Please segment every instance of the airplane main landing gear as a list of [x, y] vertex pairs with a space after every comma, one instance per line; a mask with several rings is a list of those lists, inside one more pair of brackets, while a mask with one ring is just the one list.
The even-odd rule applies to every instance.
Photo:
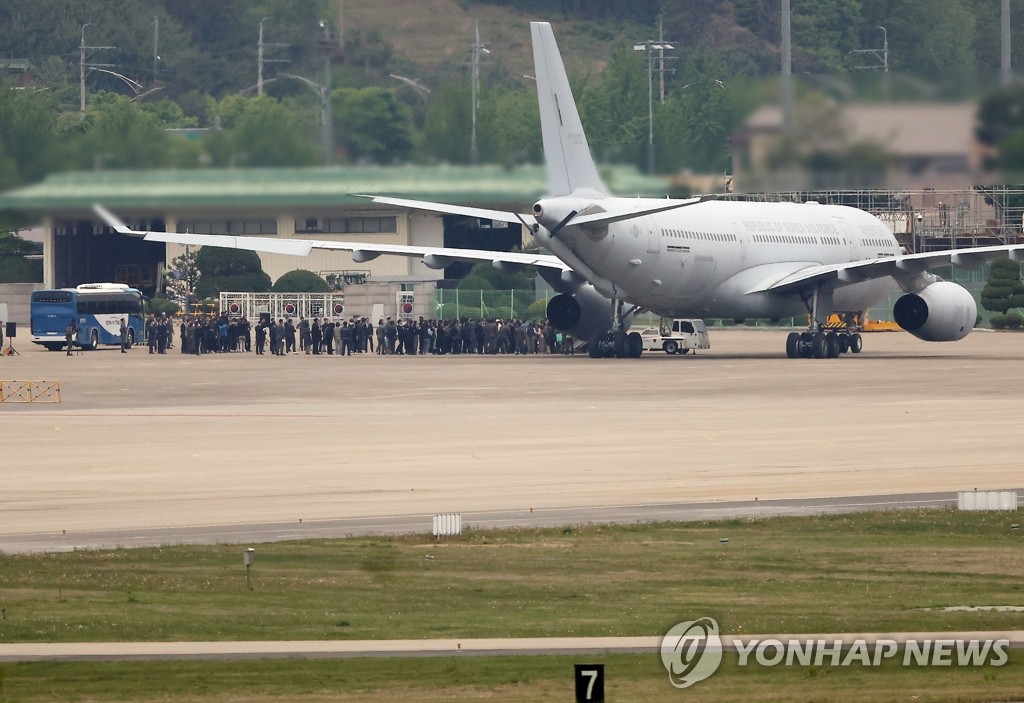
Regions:
[[817, 285], [813, 291], [804, 296], [804, 301], [810, 315], [809, 329], [804, 332], [792, 332], [787, 336], [786, 353], [788, 358], [836, 358], [845, 352], [860, 353], [863, 347], [863, 340], [858, 330], [861, 313], [853, 312], [839, 312], [843, 327], [838, 330], [829, 330], [825, 328], [825, 321], [832, 307], [832, 291], [823, 285]]
[[626, 333], [622, 320], [622, 301], [616, 297], [612, 302], [612, 330], [608, 332], [598, 335], [590, 341], [588, 350], [591, 358], [640, 358], [643, 350], [643, 342], [640, 334], [635, 332], [631, 333]]
[[608, 332], [595, 337], [588, 346], [590, 358], [640, 358], [643, 350], [643, 343], [639, 332], [628, 333], [621, 332]]

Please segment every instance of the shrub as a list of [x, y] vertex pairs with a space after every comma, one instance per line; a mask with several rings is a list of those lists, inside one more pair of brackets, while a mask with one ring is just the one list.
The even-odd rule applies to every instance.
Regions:
[[331, 287], [323, 278], [311, 271], [300, 269], [296, 269], [286, 273], [276, 280], [271, 289], [274, 292], [300, 292], [323, 293], [331, 291]]

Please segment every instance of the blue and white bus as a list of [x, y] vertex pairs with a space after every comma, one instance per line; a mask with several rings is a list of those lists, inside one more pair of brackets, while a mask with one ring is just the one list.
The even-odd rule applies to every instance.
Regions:
[[107, 283], [93, 283], [71, 288], [33, 291], [31, 295], [31, 341], [53, 351], [62, 349], [65, 344], [65, 331], [70, 322], [75, 321], [78, 332], [75, 343], [85, 349], [95, 349], [102, 345], [120, 345], [120, 322], [122, 318], [126, 321], [129, 346], [145, 339], [145, 299], [139, 290], [121, 284]]

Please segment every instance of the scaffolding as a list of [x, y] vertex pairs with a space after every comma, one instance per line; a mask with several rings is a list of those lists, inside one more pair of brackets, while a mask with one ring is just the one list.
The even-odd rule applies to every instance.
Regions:
[[814, 201], [824, 204], [846, 205], [870, 212], [886, 223], [909, 253], [983, 246], [1020, 243], [1024, 237], [1024, 189], [1020, 186], [977, 186], [970, 189], [953, 190], [925, 189], [887, 189], [801, 191], [743, 194], [727, 194], [719, 197], [726, 200], [764, 202], [803, 202]]

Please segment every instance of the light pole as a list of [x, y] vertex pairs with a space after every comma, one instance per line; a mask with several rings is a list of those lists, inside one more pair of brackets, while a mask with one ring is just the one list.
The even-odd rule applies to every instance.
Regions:
[[655, 51], [658, 51], [663, 60], [664, 50], [674, 50], [673, 45], [660, 41], [656, 42], [649, 40], [641, 44], [635, 44], [632, 49], [645, 52], [648, 66], [648, 121], [649, 125], [647, 149], [648, 173], [654, 174], [653, 110], [653, 78]]
[[479, 65], [481, 52], [485, 54], [490, 53], [488, 49], [480, 42], [479, 27], [479, 23], [477, 19], [475, 31], [475, 41], [471, 45], [472, 85], [471, 89], [472, 93], [471, 98], [472, 103], [471, 110], [472, 114], [471, 121], [471, 163], [475, 166], [478, 162], [477, 129], [477, 122], [476, 118], [477, 110], [477, 97], [479, 89]]
[[261, 96], [265, 93], [263, 89], [264, 83], [263, 73], [264, 65], [264, 22], [270, 18], [264, 17], [259, 21], [258, 50], [258, 67], [257, 94]]
[[332, 165], [334, 148], [333, 119], [331, 101], [331, 55], [333, 47], [329, 26], [326, 21], [321, 20], [319, 24], [323, 31], [321, 42], [325, 54], [324, 63], [324, 80], [321, 89], [323, 93], [323, 127], [324, 165], [328, 166]]

